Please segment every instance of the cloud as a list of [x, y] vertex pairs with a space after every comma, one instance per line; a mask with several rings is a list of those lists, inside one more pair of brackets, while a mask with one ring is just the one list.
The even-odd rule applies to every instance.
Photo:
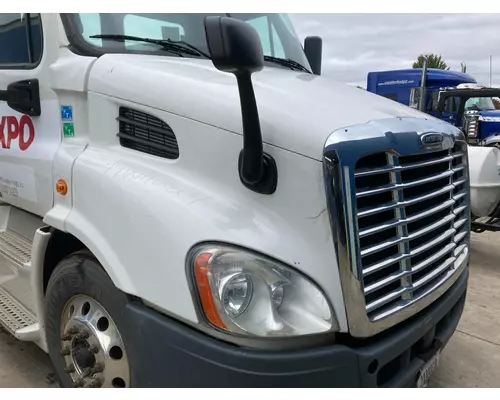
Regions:
[[420, 53], [440, 53], [452, 70], [460, 70], [460, 63], [465, 62], [469, 73], [481, 84], [489, 85], [489, 56], [492, 55], [492, 85], [500, 85], [500, 48], [497, 44], [498, 31], [500, 24], [500, 14], [290, 14], [298, 35], [302, 40], [309, 35], [318, 35], [323, 37], [323, 75], [348, 84], [365, 86], [368, 71], [409, 68]]

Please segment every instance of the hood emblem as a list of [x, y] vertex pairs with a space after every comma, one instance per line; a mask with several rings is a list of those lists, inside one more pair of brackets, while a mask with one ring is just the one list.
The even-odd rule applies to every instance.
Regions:
[[438, 145], [443, 143], [444, 139], [443, 135], [439, 133], [429, 133], [421, 136], [421, 141], [424, 146], [434, 145]]

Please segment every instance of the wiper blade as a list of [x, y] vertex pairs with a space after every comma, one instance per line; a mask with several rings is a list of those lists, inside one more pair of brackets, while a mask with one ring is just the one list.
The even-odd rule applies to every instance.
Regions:
[[142, 42], [155, 44], [161, 46], [166, 50], [182, 56], [182, 53], [187, 54], [198, 56], [202, 56], [206, 58], [211, 58], [208, 54], [199, 49], [192, 45], [184, 41], [173, 41], [169, 39], [166, 40], [132, 36], [127, 35], [113, 34], [99, 34], [90, 36], [90, 38], [96, 38], [113, 40], [120, 41], [126, 40]]
[[286, 59], [265, 55], [264, 57], [265, 62], [266, 61], [273, 62], [281, 65], [290, 67], [291, 69], [300, 70], [309, 73], [311, 73], [308, 69], [298, 62], [295, 61], [290, 59]]
[[206, 58], [211, 59], [211, 56], [203, 51], [194, 46], [187, 42], [180, 40], [182, 41], [173, 41], [169, 39], [165, 41], [172, 45], [176, 45], [185, 50], [185, 46], [186, 47], [203, 56]]

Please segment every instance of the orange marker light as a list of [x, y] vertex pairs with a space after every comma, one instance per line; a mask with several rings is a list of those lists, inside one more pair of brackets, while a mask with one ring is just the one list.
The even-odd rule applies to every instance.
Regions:
[[212, 255], [209, 253], [202, 253], [196, 257], [194, 264], [195, 270], [195, 277], [203, 308], [205, 315], [212, 324], [222, 329], [226, 329], [226, 327], [219, 315], [216, 308], [210, 287], [210, 285], [207, 274], [208, 274], [208, 267], [207, 265]]
[[68, 186], [65, 180], [61, 179], [59, 179], [56, 184], [56, 191], [63, 196], [67, 194], [68, 188]]

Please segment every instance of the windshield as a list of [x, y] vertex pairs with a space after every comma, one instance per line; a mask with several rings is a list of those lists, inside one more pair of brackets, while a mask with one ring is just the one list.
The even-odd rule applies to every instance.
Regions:
[[478, 110], [480, 111], [495, 110], [495, 107], [493, 102], [491, 98], [471, 98], [465, 102], [465, 109], [468, 110]]
[[[228, 16], [245, 21], [254, 27], [258, 33], [263, 47], [264, 55], [286, 59], [290, 59], [301, 64], [310, 71], [310, 67], [298, 37], [287, 14], [168, 14], [158, 13], [152, 14], [94, 13], [67, 14], [72, 21], [75, 32], [67, 35], [71, 41], [75, 34], [80, 36], [91, 49], [104, 53], [109, 52], [146, 53], [162, 54], [166, 56], [176, 56], [169, 52], [161, 51], [162, 45], [133, 41], [120, 41], [94, 38], [90, 36], [105, 34], [124, 35], [163, 40], [184, 41], [208, 54], [208, 48], [205, 37], [204, 18], [210, 15]], [[181, 56], [192, 57], [194, 56], [184, 54]], [[278, 67], [278, 64], [265, 64]]]

